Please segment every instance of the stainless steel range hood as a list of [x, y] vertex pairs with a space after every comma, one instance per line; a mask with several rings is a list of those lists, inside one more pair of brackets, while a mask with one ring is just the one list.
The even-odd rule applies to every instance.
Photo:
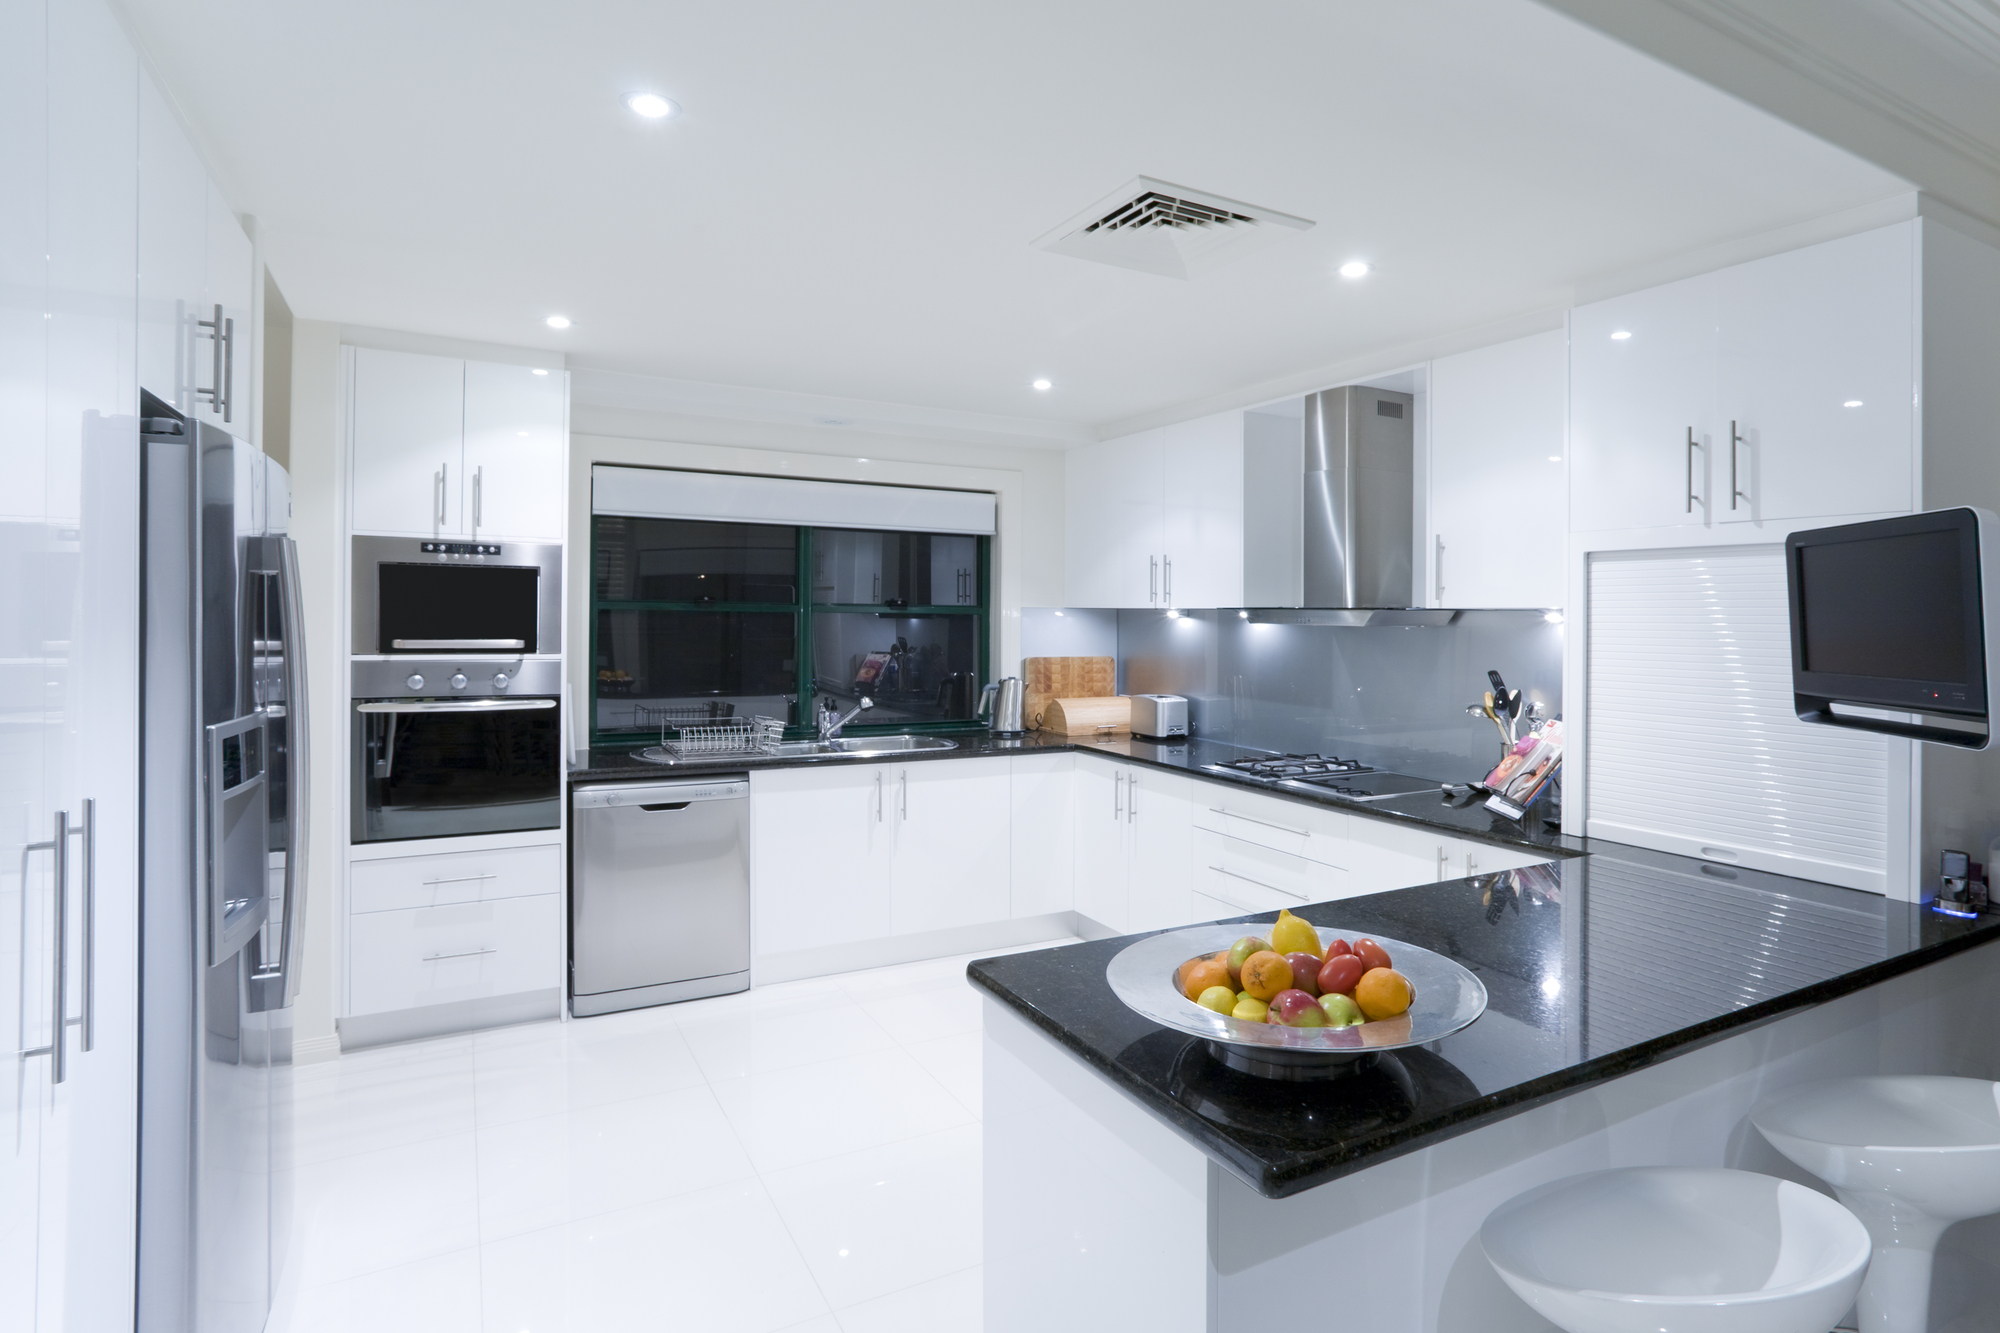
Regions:
[[1271, 623], [1392, 624], [1447, 623], [1451, 613], [1417, 610], [1413, 560], [1415, 511], [1414, 398], [1411, 394], [1351, 385], [1306, 396], [1302, 423], [1253, 413], [1246, 432], [1246, 601], [1253, 607], [1352, 612], [1398, 611], [1398, 617], [1356, 616], [1309, 618], [1251, 615]]

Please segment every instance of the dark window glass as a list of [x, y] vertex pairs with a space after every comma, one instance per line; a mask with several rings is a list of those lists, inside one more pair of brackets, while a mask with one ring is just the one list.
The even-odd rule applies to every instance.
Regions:
[[358, 843], [558, 828], [561, 818], [561, 723], [558, 709], [552, 709], [357, 715], [357, 754], [362, 779], [356, 786], [353, 837]]
[[599, 731], [656, 730], [663, 720], [672, 726], [717, 717], [762, 715], [794, 721], [792, 705], [797, 689], [797, 617], [788, 612], [681, 611], [599, 609], [596, 648], [597, 727]]
[[983, 617], [976, 615], [902, 616], [876, 613], [814, 612], [813, 629], [815, 679], [820, 695], [831, 695], [845, 707], [862, 694], [872, 698], [876, 706], [864, 716], [868, 725], [969, 719], [978, 701], [979, 646]]
[[971, 606], [978, 604], [978, 539], [974, 536], [817, 528], [812, 533], [814, 562], [813, 601], [820, 605]]
[[595, 574], [597, 599], [607, 601], [795, 603], [797, 599], [798, 528], [744, 523], [597, 516], [595, 523]]
[[522, 645], [517, 651], [538, 653], [537, 634], [539, 569], [531, 566], [490, 566], [385, 562], [378, 566], [379, 620], [379, 653], [448, 651], [431, 647], [397, 648], [397, 643], [434, 644], [441, 641], [494, 640], [516, 641]]

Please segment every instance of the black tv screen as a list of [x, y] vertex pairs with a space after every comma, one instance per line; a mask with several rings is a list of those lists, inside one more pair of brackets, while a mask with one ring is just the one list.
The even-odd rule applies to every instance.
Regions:
[[1982, 714], [1986, 711], [1986, 672], [1977, 517], [1971, 510], [1958, 509], [1792, 534], [1787, 540], [1795, 692], [1827, 701], [1940, 712]]

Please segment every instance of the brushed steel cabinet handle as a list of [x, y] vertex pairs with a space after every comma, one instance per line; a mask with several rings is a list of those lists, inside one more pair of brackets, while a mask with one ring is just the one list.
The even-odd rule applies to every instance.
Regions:
[[1157, 556], [1149, 557], [1149, 602], [1158, 603], [1158, 580], [1159, 572]]
[[224, 423], [232, 422], [233, 404], [233, 362], [234, 356], [233, 317], [224, 321], [223, 341], [225, 348], [223, 363], [222, 394], [222, 412]]
[[1695, 450], [1702, 447], [1694, 438], [1693, 427], [1686, 428], [1685, 458], [1686, 462], [1686, 499], [1685, 512], [1692, 514], [1693, 505], [1699, 500], [1694, 489], [1693, 458]]
[[1732, 511], [1737, 510], [1737, 500], [1750, 501], [1750, 497], [1740, 489], [1738, 474], [1738, 446], [1745, 442], [1738, 429], [1738, 423], [1732, 419], [1730, 453], [1731, 485], [1732, 491], [1730, 505]]
[[1137, 793], [1139, 786], [1139, 776], [1135, 773], [1128, 776], [1127, 797], [1127, 822], [1132, 823], [1136, 821], [1137, 800]]
[[1163, 573], [1162, 578], [1162, 587], [1163, 599], [1166, 605], [1171, 607], [1173, 603], [1171, 587], [1171, 558], [1163, 555], [1162, 560]]
[[1124, 774], [1120, 771], [1114, 773], [1114, 823], [1123, 815], [1123, 788]]
[[483, 475], [483, 465], [475, 469], [473, 481], [473, 497], [472, 534], [475, 538], [482, 521]]
[[481, 874], [433, 879], [423, 881], [423, 887], [434, 887], [440, 885], [467, 882], [476, 882], [496, 878], [496, 874], [490, 872]]
[[907, 797], [908, 788], [907, 777], [907, 770], [899, 773], [899, 818], [906, 822], [908, 818]]
[[1437, 873], [1439, 880], [1448, 878], [1448, 867], [1449, 855], [1447, 845], [1439, 844], [1436, 851], [1437, 865]]
[[1214, 872], [1287, 896], [1303, 902], [1307, 896], [1263, 882], [1213, 864], [1209, 869]]
[[1443, 557], [1446, 548], [1441, 533], [1435, 539], [1434, 573], [1435, 577], [1435, 596], [1437, 604], [1441, 607], [1444, 601]]
[[497, 948], [488, 947], [463, 951], [433, 954], [424, 956], [420, 961], [429, 962], [493, 954], [498, 952]]
[[1311, 831], [1277, 824], [1261, 820], [1219, 807], [1210, 807], [1211, 812], [1303, 837], [1311, 837]]
[[82, 938], [80, 951], [82, 1003], [81, 1028], [81, 1051], [89, 1053], [94, 1047], [95, 908], [95, 799], [87, 798], [82, 802], [83, 817], [82, 824], [68, 831], [80, 839], [82, 860], [81, 886], [82, 890], [81, 920]]
[[211, 387], [204, 389], [197, 386], [194, 391], [197, 400], [206, 398], [213, 411], [220, 415], [225, 423], [232, 421], [233, 399], [233, 318], [225, 318], [222, 304], [216, 303], [213, 307], [212, 319], [196, 320], [196, 328], [208, 330], [212, 346]]
[[446, 467], [441, 465], [440, 469], [434, 474], [434, 524], [441, 533], [445, 523], [445, 488]]
[[884, 797], [882, 781], [882, 776], [879, 772], [875, 775], [876, 819], [879, 824], [884, 821]]

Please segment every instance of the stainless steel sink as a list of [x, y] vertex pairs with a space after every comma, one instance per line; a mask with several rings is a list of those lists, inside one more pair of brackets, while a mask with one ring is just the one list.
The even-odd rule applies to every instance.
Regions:
[[955, 741], [934, 736], [890, 735], [872, 737], [838, 738], [830, 743], [841, 755], [862, 756], [919, 751], [938, 751], [958, 748]]

